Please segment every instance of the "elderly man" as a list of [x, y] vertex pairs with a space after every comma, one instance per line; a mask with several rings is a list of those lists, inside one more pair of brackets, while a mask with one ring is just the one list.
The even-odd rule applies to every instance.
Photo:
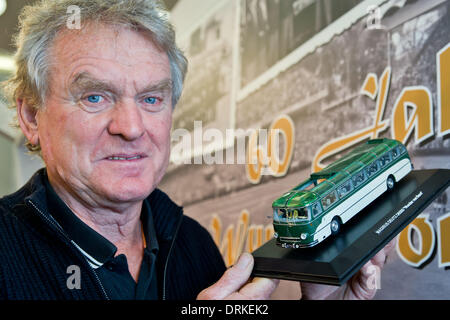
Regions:
[[[249, 279], [253, 264], [252, 256], [244, 253], [236, 264], [226, 271], [222, 257], [207, 231], [196, 222], [182, 214], [182, 209], [156, 188], [167, 168], [170, 151], [170, 135], [172, 111], [180, 96], [187, 63], [182, 53], [176, 46], [174, 32], [159, 4], [150, 0], [46, 0], [24, 9], [20, 19], [20, 32], [16, 39], [17, 51], [16, 55], [17, 71], [7, 84], [6, 91], [17, 110], [18, 123], [26, 138], [30, 150], [41, 155], [46, 167], [36, 173], [22, 189], [0, 200], [0, 297], [4, 299], [196, 299], [254, 299], [269, 298], [278, 282], [267, 279]], [[370, 298], [375, 293], [364, 284], [367, 276], [363, 269], [346, 288], [338, 292], [345, 297]], [[339, 293], [325, 286], [303, 286], [304, 297], [323, 298]], [[74, 5], [81, 9], [81, 29], [68, 28], [68, 7]], [[382, 251], [373, 262], [378, 264], [385, 258]]]

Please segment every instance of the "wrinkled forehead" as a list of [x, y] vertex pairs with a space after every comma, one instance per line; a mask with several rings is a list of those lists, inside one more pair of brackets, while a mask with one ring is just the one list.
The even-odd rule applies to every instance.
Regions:
[[88, 71], [94, 74], [98, 73], [99, 77], [108, 74], [110, 78], [120, 77], [128, 77], [135, 76], [140, 78], [152, 76], [170, 78], [170, 67], [167, 53], [154, 43], [152, 36], [141, 30], [125, 26], [117, 25], [93, 24], [87, 24], [79, 30], [63, 30], [57, 36], [50, 51], [50, 58], [51, 62], [50, 69], [53, 76], [69, 78], [64, 81], [70, 81], [82, 72]]
[[51, 57], [55, 59], [61, 56], [66, 57], [83, 54], [86, 55], [96, 55], [106, 57], [120, 53], [126, 57], [133, 58], [142, 53], [147, 54], [151, 51], [155, 55], [167, 57], [167, 53], [154, 41], [152, 36], [149, 31], [145, 31], [142, 29], [135, 28], [125, 25], [109, 25], [101, 23], [87, 23], [80, 29], [63, 29], [59, 31], [54, 40], [53, 45], [50, 49]]

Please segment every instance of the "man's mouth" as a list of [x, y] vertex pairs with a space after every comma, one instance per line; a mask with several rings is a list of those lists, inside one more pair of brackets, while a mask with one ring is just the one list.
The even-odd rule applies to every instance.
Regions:
[[143, 155], [134, 155], [130, 156], [122, 155], [113, 155], [115, 156], [110, 156], [106, 158], [107, 160], [118, 161], [127, 161], [138, 160], [146, 157]]

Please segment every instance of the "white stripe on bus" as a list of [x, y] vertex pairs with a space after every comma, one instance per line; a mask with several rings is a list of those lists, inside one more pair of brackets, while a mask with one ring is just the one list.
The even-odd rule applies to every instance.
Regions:
[[[386, 181], [389, 175], [394, 175], [396, 183], [412, 170], [410, 159], [403, 159], [377, 177], [342, 203], [323, 216], [321, 224], [315, 229], [317, 230], [314, 235], [314, 240], [321, 241], [332, 233], [329, 227], [328, 227], [331, 221], [335, 216], [340, 216], [342, 223], [345, 223], [387, 190]], [[337, 211], [342, 212], [340, 215]]]

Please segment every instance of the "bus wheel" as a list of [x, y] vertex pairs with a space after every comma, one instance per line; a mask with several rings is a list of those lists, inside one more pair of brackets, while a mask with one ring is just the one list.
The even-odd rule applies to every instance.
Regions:
[[334, 235], [338, 234], [340, 230], [341, 225], [341, 221], [340, 221], [339, 217], [334, 217], [330, 224], [331, 232]]
[[386, 181], [387, 187], [388, 190], [392, 190], [394, 188], [395, 184], [395, 179], [393, 175], [389, 175]]

